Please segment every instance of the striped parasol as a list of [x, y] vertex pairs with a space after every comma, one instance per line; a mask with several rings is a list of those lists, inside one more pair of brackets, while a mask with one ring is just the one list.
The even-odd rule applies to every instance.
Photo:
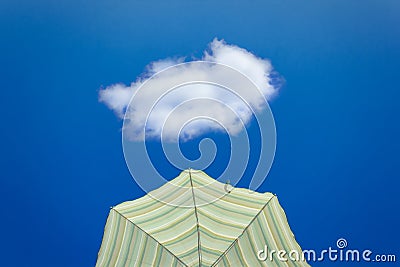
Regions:
[[[247, 189], [237, 188], [218, 182], [201, 171], [185, 170], [177, 177], [155, 191], [136, 200], [125, 202], [111, 208], [107, 221], [102, 242], [97, 261], [96, 266], [310, 266], [304, 261], [295, 261], [286, 256], [286, 261], [279, 260], [277, 253], [273, 254], [265, 260], [260, 260], [258, 252], [268, 246], [269, 251], [275, 250], [296, 251], [302, 253], [289, 226], [284, 212], [280, 205], [276, 196], [270, 193], [258, 193]], [[163, 195], [165, 199], [181, 199], [192, 204], [179, 206], [158, 200], [154, 195]], [[203, 201], [214, 195], [223, 195], [210, 203]], [[171, 190], [171, 185], [178, 186], [185, 191]]]

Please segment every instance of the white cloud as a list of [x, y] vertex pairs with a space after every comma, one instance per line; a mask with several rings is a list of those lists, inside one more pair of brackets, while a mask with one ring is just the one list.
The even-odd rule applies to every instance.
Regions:
[[[205, 51], [201, 60], [224, 64], [241, 72], [256, 84], [259, 89], [258, 94], [253, 90], [248, 89], [248, 84], [244, 84], [241, 79], [229, 72], [219, 70], [210, 65], [183, 64], [157, 76], [157, 78], [146, 82], [148, 78], [166, 68], [184, 62], [184, 58], [175, 58], [156, 61], [151, 63], [146, 67], [146, 71], [129, 86], [121, 84], [115, 84], [100, 90], [99, 99], [115, 112], [118, 117], [124, 118], [126, 111], [129, 119], [125, 121], [124, 131], [128, 133], [130, 139], [139, 141], [144, 139], [144, 130], [146, 126], [146, 137], [161, 137], [170, 141], [176, 141], [178, 134], [185, 139], [193, 138], [208, 131], [220, 131], [224, 128], [231, 134], [235, 135], [243, 129], [243, 125], [248, 124], [252, 116], [252, 111], [261, 112], [265, 106], [265, 101], [270, 99], [278, 90], [277, 86], [272, 84], [271, 75], [273, 70], [270, 61], [258, 57], [246, 50], [237, 46], [227, 44], [222, 40], [215, 39], [210, 43], [208, 51]], [[218, 80], [222, 84], [229, 87], [229, 84], [240, 89], [230, 92], [220, 87], [208, 84], [192, 84], [176, 88], [172, 91], [165, 92], [172, 87], [185, 81], [199, 80], [199, 76], [203, 80]], [[134, 94], [134, 100], [128, 108], [131, 99]], [[187, 122], [194, 118], [199, 118], [189, 123]], [[145, 82], [147, 86], [141, 87]]]

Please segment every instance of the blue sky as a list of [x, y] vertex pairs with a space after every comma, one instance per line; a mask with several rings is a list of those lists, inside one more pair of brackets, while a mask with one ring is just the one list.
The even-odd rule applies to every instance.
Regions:
[[[398, 244], [400, 219], [398, 212], [400, 149], [399, 99], [400, 39], [400, 4], [396, 1], [299, 1], [189, 1], [182, 3], [175, 1], [34, 1], [2, 1], [0, 5], [0, 64], [2, 130], [0, 134], [1, 156], [0, 196], [3, 204], [1, 253], [3, 266], [94, 266], [109, 207], [126, 200], [136, 199], [144, 194], [131, 178], [123, 157], [120, 130], [122, 122], [98, 100], [98, 89], [117, 82], [131, 83], [149, 62], [172, 56], [199, 56], [210, 41], [217, 37], [249, 50], [261, 57], [270, 59], [276, 69], [286, 80], [285, 86], [270, 104], [277, 126], [277, 149], [274, 163], [266, 181], [259, 190], [276, 193], [286, 213], [291, 227], [303, 249], [324, 249], [335, 244], [337, 238], [344, 237], [352, 248], [369, 249], [377, 253], [400, 253]], [[314, 266], [344, 266], [340, 263], [324, 263]], [[219, 170], [210, 168], [210, 175]], [[224, 136], [216, 136], [224, 143]]]

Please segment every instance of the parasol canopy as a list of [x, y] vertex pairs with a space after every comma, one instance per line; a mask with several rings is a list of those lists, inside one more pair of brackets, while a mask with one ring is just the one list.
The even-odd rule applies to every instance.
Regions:
[[[237, 188], [217, 181], [201, 171], [191, 170], [185, 170], [177, 177], [154, 191], [138, 199], [125, 202], [111, 208], [106, 224], [103, 238], [97, 261], [96, 266], [310, 266], [304, 261], [293, 261], [286, 254], [286, 261], [279, 260], [277, 254], [267, 255], [272, 250], [278, 251], [283, 250], [287, 252], [296, 251], [301, 255], [302, 251], [297, 243], [289, 226], [284, 212], [280, 205], [276, 196], [270, 193], [258, 193], [247, 189]], [[186, 205], [172, 205], [167, 201], [179, 199]], [[260, 260], [258, 252], [266, 248], [262, 256], [266, 256], [267, 260]], [[162, 200], [153, 196], [163, 196]], [[176, 190], [179, 186], [183, 190]], [[205, 201], [210, 199], [214, 201]]]

